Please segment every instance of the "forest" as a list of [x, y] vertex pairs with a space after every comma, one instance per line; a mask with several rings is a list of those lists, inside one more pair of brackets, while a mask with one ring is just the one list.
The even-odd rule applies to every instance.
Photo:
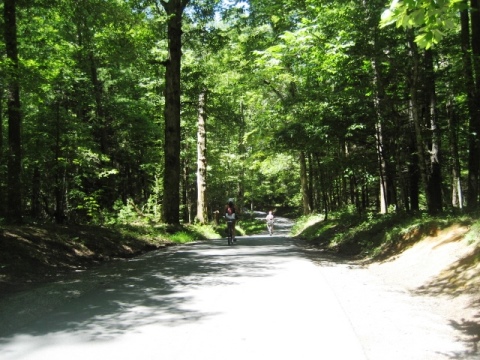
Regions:
[[229, 198], [235, 198], [238, 208], [250, 209], [290, 208], [301, 214], [320, 213], [324, 215], [345, 209], [357, 213], [425, 212], [434, 215], [449, 211], [477, 211], [479, 203], [480, 152], [480, 19], [478, 0], [356, 0], [3, 0], [1, 5], [0, 70], [0, 217], [9, 224], [39, 221], [55, 223], [108, 224], [135, 216], [166, 224], [208, 223]]

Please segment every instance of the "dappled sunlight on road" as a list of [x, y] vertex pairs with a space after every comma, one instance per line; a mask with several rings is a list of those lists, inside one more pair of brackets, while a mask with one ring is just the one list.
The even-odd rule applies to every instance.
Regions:
[[[134, 259], [112, 263], [36, 289], [30, 294], [16, 294], [0, 303], [0, 351], [3, 359], [49, 359], [102, 358], [129, 359], [133, 357], [145, 359], [300, 359], [424, 359], [425, 354], [433, 355], [428, 359], [445, 359], [438, 352], [463, 352], [462, 343], [445, 342], [445, 335], [429, 334], [427, 345], [417, 344], [413, 351], [405, 347], [418, 330], [407, 323], [401, 323], [402, 328], [392, 328], [390, 323], [368, 323], [373, 319], [379, 322], [383, 319], [399, 321], [398, 317], [383, 313], [393, 309], [387, 304], [375, 303], [388, 293], [378, 285], [370, 285], [362, 270], [323, 255], [319, 250], [296, 247], [295, 241], [284, 236], [239, 237], [236, 245], [228, 246], [225, 239], [204, 242], [156, 251]], [[416, 314], [408, 306], [400, 305], [396, 308], [407, 314]], [[431, 348], [437, 339], [444, 341], [441, 349]], [[398, 297], [390, 292], [391, 301]], [[418, 328], [426, 325], [418, 321]], [[396, 343], [390, 343], [395, 338], [400, 340]]]

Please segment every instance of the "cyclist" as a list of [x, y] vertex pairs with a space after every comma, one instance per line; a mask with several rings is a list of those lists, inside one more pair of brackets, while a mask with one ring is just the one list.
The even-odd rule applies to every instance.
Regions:
[[232, 221], [232, 240], [236, 242], [235, 235], [235, 225], [237, 217], [236, 215], [236, 211], [233, 198], [229, 198], [227, 203], [225, 207], [225, 218], [227, 222], [227, 228], [228, 226], [228, 221]]
[[273, 232], [274, 216], [272, 211], [270, 210], [267, 216], [266, 215], [267, 228], [270, 236], [272, 236]]

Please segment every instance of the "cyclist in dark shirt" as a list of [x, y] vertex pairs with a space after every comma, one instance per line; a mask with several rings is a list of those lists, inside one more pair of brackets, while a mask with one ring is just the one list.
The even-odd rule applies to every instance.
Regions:
[[235, 227], [236, 221], [237, 219], [235, 206], [233, 198], [230, 198], [227, 203], [225, 207], [225, 219], [228, 221], [232, 221], [232, 237], [233, 241], [236, 241], [235, 236]]

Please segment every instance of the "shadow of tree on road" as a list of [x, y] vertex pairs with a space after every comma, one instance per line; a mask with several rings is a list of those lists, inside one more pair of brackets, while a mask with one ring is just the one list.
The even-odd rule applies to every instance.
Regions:
[[229, 247], [224, 240], [187, 245], [149, 253], [137, 258], [110, 263], [95, 269], [82, 272], [39, 288], [32, 292], [16, 294], [1, 301], [0, 308], [0, 348], [19, 338], [41, 338], [47, 335], [71, 335], [87, 341], [98, 340], [109, 340], [134, 330], [138, 327], [159, 324], [166, 326], [176, 326], [194, 322], [219, 314], [215, 311], [199, 311], [195, 306], [195, 293], [206, 287], [218, 292], [229, 291], [229, 285], [235, 285], [238, 278], [268, 277], [285, 258], [306, 257], [305, 252], [295, 246], [292, 241], [275, 237], [258, 240], [254, 238], [239, 239], [237, 245]]
[[[442, 272], [426, 284], [421, 286], [412, 293], [427, 296], [448, 296], [454, 298], [465, 294], [469, 294], [472, 300], [469, 301], [468, 308], [474, 309], [478, 309], [480, 304], [480, 297], [478, 297], [478, 283], [480, 283], [480, 267], [478, 266], [480, 261], [480, 248], [476, 248], [471, 254], [460, 259]], [[451, 359], [462, 359], [468, 356], [478, 355], [478, 344], [480, 341], [480, 312], [477, 312], [473, 319], [450, 319], [449, 324], [460, 333], [460, 340], [470, 346], [471, 350], [469, 353], [456, 354]]]

